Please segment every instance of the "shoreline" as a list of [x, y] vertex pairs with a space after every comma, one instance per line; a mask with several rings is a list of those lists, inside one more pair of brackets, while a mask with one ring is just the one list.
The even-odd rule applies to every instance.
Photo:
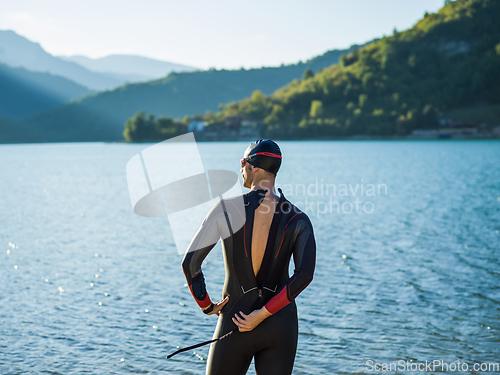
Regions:
[[[401, 136], [377, 136], [359, 135], [344, 137], [322, 136], [324, 137], [304, 138], [302, 139], [278, 137], [273, 139], [277, 141], [453, 141], [476, 140], [500, 140], [500, 135], [486, 134], [481, 136], [477, 134], [473, 136], [454, 135], [449, 137], [429, 137], [413, 135]], [[81, 141], [77, 140], [73, 141], [37, 142], [16, 142], [0, 143], [0, 145], [41, 144], [80, 143], [91, 143], [130, 144], [153, 143], [158, 143], [166, 140], [127, 141], [125, 139], [112, 141], [99, 140], [91, 141]], [[221, 137], [217, 139], [207, 139], [195, 133], [196, 142], [252, 142], [262, 137], [259, 136], [255, 137]]]
[[[477, 140], [500, 140], [500, 135], [496, 136], [492, 134], [486, 134], [482, 136], [477, 135], [471, 136], [454, 135], [449, 137], [428, 137], [412, 135], [402, 136], [376, 136], [360, 135], [340, 137], [328, 136], [309, 138], [305, 138], [301, 139], [277, 137], [272, 139], [279, 141], [356, 141], [360, 140], [364, 141], [397, 140], [437, 141], [442, 141]], [[261, 137], [254, 138], [246, 136], [244, 137], [221, 137], [217, 139], [207, 139], [195, 133], [196, 142], [234, 142], [253, 141]], [[161, 142], [161, 140], [139, 141], [133, 141], [131, 142], [123, 140], [108, 142], [106, 143], [152, 143]]]

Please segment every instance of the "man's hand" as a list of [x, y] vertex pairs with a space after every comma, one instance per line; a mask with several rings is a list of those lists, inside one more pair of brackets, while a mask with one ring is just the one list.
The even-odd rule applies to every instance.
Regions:
[[260, 324], [263, 320], [272, 315], [264, 306], [260, 310], [255, 310], [248, 315], [246, 315], [240, 311], [241, 318], [237, 313], [232, 319], [234, 323], [238, 326], [240, 332], [244, 332], [252, 330]]
[[220, 312], [229, 300], [229, 296], [226, 296], [224, 299], [219, 302], [215, 303], [214, 302], [214, 306], [212, 312], [211, 312], [206, 315], [211, 315], [216, 314], [218, 317], [220, 314]]

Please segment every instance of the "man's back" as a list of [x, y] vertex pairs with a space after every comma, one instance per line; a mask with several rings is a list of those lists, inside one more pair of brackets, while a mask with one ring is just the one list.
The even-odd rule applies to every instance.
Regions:
[[255, 276], [257, 276], [262, 264], [266, 249], [272, 221], [274, 217], [277, 204], [278, 206], [279, 197], [269, 190], [262, 202], [255, 211], [254, 221], [252, 233], [252, 245], [251, 252], [252, 264]]

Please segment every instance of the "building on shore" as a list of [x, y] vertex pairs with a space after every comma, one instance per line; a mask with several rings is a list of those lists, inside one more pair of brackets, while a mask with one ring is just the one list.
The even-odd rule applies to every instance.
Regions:
[[495, 134], [495, 129], [499, 128], [490, 129], [487, 124], [480, 124], [469, 122], [465, 123], [451, 120], [452, 119], [444, 119], [440, 121], [441, 128], [435, 129], [419, 129], [413, 130], [411, 135], [409, 137], [413, 139], [458, 139], [481, 138], [494, 138], [500, 136], [500, 130]]
[[203, 127], [193, 131], [195, 132], [196, 139], [202, 141], [246, 141], [258, 139], [260, 135], [260, 130], [264, 122], [247, 117], [233, 116], [234, 117], [229, 117], [223, 122], [203, 125]]
[[189, 132], [203, 132], [205, 128], [208, 124], [207, 122], [200, 118], [197, 118], [190, 120], [187, 128], [188, 133]]

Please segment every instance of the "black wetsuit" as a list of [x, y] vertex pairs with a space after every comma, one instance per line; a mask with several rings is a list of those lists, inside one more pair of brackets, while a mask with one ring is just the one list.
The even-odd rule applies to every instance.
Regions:
[[[207, 375], [237, 375], [246, 373], [254, 356], [257, 375], [270, 374], [274, 375], [291, 374], [296, 353], [298, 334], [297, 308], [294, 299], [312, 280], [315, 266], [316, 247], [312, 225], [307, 215], [290, 203], [279, 188], [280, 199], [273, 217], [267, 244], [261, 267], [256, 277], [253, 270], [251, 255], [251, 243], [255, 209], [260, 205], [265, 195], [266, 190], [253, 190], [243, 196], [245, 204], [245, 212], [240, 212], [229, 198], [222, 200], [210, 212], [195, 238], [210, 238], [212, 243], [218, 236], [224, 238], [222, 242], [226, 272], [226, 278], [223, 290], [223, 296], [230, 296], [228, 303], [222, 309], [214, 335], [214, 339], [238, 328], [231, 319], [239, 311], [248, 314], [264, 306], [272, 314], [251, 331], [245, 332], [237, 331], [211, 345], [208, 361]], [[202, 262], [216, 242], [194, 251], [187, 250], [182, 265], [189, 287], [199, 306], [203, 308], [209, 306], [211, 302], [206, 289], [201, 267]], [[236, 232], [232, 232], [229, 217], [239, 214], [246, 215], [245, 224]], [[295, 270], [291, 278], [288, 273], [289, 261], [293, 254]], [[229, 229], [230, 235], [224, 235]], [[190, 246], [194, 246], [195, 239]]]

